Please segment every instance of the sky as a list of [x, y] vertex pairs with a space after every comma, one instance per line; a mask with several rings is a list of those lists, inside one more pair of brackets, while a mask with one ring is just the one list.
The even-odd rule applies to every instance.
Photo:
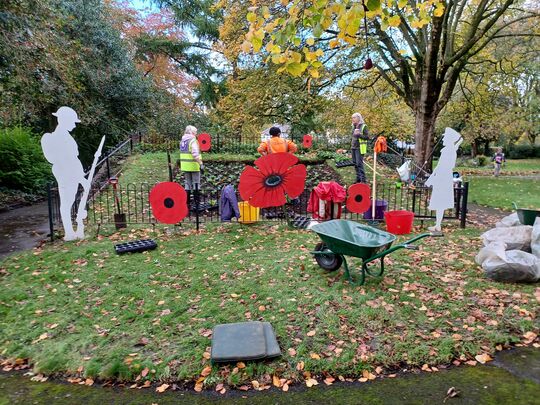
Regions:
[[159, 10], [157, 6], [152, 2], [151, 1], [137, 0], [129, 0], [129, 3], [136, 9], [142, 11], [149, 9], [150, 11], [154, 11], [154, 12]]

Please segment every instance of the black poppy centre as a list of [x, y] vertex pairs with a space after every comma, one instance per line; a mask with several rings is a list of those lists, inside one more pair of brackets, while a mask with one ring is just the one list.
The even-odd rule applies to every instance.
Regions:
[[168, 197], [169, 198], [165, 198], [164, 202], [164, 206], [167, 208], [172, 208], [174, 205], [174, 201], [173, 199]]
[[275, 174], [269, 175], [271, 176], [266, 177], [264, 182], [266, 186], [270, 187], [274, 187], [278, 186], [282, 183], [283, 179], [280, 175]]
[[354, 198], [357, 203], [359, 203], [363, 200], [363, 196], [359, 194], [354, 197]]

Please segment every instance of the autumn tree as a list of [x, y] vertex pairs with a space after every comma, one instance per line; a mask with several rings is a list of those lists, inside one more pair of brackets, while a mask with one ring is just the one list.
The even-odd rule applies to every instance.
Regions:
[[370, 51], [377, 74], [388, 83], [413, 111], [415, 119], [415, 157], [420, 166], [431, 156], [436, 119], [452, 97], [461, 73], [468, 66], [482, 62], [476, 56], [495, 39], [515, 36], [524, 37], [537, 34], [533, 32], [513, 32], [512, 27], [523, 20], [538, 19], [538, 10], [522, 1], [510, 0], [429, 0], [422, 2], [411, 0], [369, 0], [365, 2], [320, 0], [309, 2], [283, 0], [279, 3], [260, 0], [255, 2], [247, 16], [249, 27], [243, 49], [268, 54], [267, 60], [280, 65], [280, 69], [298, 76], [307, 73], [313, 79], [320, 79], [322, 66], [332, 68], [336, 60], [348, 58], [356, 62], [345, 64], [341, 72], [332, 72], [340, 80], [332, 80], [333, 86], [339, 86], [348, 75], [358, 74], [364, 67], [361, 60], [367, 58]]
[[149, 32], [139, 37], [138, 44], [140, 52], [164, 55], [181, 67], [184, 71], [198, 80], [196, 90], [195, 101], [207, 107], [212, 107], [216, 105], [219, 99], [225, 92], [225, 80], [222, 69], [219, 65], [221, 51], [215, 46], [219, 39], [219, 27], [222, 21], [222, 11], [214, 7], [214, 0], [192, 0], [188, 2], [180, 0], [156, 0], [151, 1], [163, 10], [168, 10], [173, 13], [175, 24], [181, 29], [190, 33], [187, 35], [175, 38], [168, 36]]
[[114, 144], [131, 132], [140, 129], [140, 125], [148, 115], [153, 94], [152, 83], [138, 72], [119, 33], [108, 18], [109, 10], [100, 0], [45, 0], [41, 1], [17, 0], [2, 4], [0, 39], [0, 127], [23, 125], [32, 128], [36, 133], [41, 134], [54, 128], [55, 120], [51, 114], [63, 105], [69, 105], [78, 111], [84, 121], [74, 130], [82, 157], [91, 159], [101, 135], [107, 135], [107, 142]]
[[[538, 116], [538, 97], [540, 69], [540, 37], [520, 37], [516, 35], [493, 40], [477, 56], [487, 63], [471, 64], [464, 68], [459, 78], [453, 99], [448, 103], [442, 112], [438, 127], [451, 126], [460, 131], [471, 144], [473, 156], [479, 153], [489, 154], [491, 141], [500, 146], [511, 144], [522, 138], [533, 143], [539, 130]], [[516, 24], [511, 28], [514, 33], [533, 32], [532, 20], [527, 20]]]

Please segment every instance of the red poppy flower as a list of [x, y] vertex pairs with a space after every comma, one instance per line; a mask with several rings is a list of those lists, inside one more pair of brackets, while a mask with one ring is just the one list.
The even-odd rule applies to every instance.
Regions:
[[308, 149], [312, 147], [312, 143], [313, 139], [311, 135], [307, 134], [303, 136], [303, 144], [304, 148]]
[[200, 149], [201, 151], [206, 152], [210, 150], [211, 146], [211, 138], [209, 134], [207, 133], [201, 133], [197, 138], [199, 143]]
[[307, 173], [305, 165], [294, 165], [298, 162], [298, 158], [292, 154], [283, 152], [271, 154], [258, 158], [254, 163], [260, 170], [250, 166], [246, 166], [240, 177], [239, 191], [243, 200], [248, 201], [250, 205], [261, 208], [280, 206], [286, 203], [286, 194], [291, 198], [296, 198], [303, 192]]
[[187, 201], [187, 194], [183, 187], [177, 183], [173, 182], [162, 182], [155, 185], [150, 192], [149, 197], [150, 205], [151, 205], [154, 217], [160, 222], [168, 224], [175, 224], [179, 222], [188, 214]]
[[369, 210], [371, 203], [370, 197], [371, 191], [369, 185], [362, 183], [357, 183], [350, 186], [348, 190], [348, 195], [346, 203], [347, 211], [354, 213], [363, 213]]

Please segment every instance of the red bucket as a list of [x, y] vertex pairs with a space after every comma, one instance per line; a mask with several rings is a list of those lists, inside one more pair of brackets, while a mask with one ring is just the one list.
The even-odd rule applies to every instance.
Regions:
[[393, 234], [398, 235], [408, 234], [411, 233], [413, 223], [414, 219], [414, 213], [409, 211], [401, 210], [397, 210], [395, 211], [389, 211], [384, 213], [385, 218], [387, 226], [387, 231]]

